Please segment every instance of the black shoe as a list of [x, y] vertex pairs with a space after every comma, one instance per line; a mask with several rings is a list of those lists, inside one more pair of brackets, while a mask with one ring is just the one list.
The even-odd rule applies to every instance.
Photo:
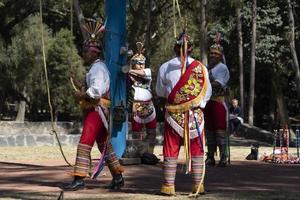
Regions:
[[221, 157], [221, 158], [217, 166], [220, 167], [226, 167], [227, 165], [227, 158], [225, 157]]
[[85, 184], [83, 178], [81, 178], [75, 177], [72, 183], [71, 183], [63, 188], [66, 191], [76, 191], [82, 189], [86, 188], [85, 187]]
[[215, 159], [212, 157], [207, 157], [206, 161], [205, 159], [206, 166], [214, 166], [215, 164]]
[[112, 180], [108, 187], [106, 188], [111, 189], [113, 189], [111, 190], [117, 189], [117, 190], [123, 187], [124, 185], [124, 179], [122, 175], [123, 174], [117, 174], [119, 175], [115, 175]]

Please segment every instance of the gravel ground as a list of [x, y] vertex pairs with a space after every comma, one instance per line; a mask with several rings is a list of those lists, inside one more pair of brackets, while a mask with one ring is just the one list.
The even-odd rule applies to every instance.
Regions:
[[[61, 153], [58, 146], [34, 146], [30, 147], [0, 147], [0, 161], [11, 162], [22, 162], [26, 163], [31, 162], [37, 162], [45, 160], [63, 160]], [[239, 161], [244, 160], [246, 156], [250, 153], [250, 146], [231, 146], [231, 161]], [[75, 158], [76, 152], [76, 146], [63, 146], [63, 151], [67, 158], [69, 162], [73, 162]], [[272, 147], [259, 147], [259, 153], [260, 157], [264, 153], [268, 154], [272, 153]], [[156, 146], [154, 152], [159, 158], [162, 158], [162, 146]], [[99, 152], [95, 146], [92, 151], [92, 158], [96, 160], [99, 156]], [[183, 148], [181, 148], [179, 159], [184, 159]], [[289, 151], [294, 155], [296, 155], [296, 148], [290, 148]]]
[[[207, 169], [206, 184], [207, 194], [196, 199], [218, 199], [222, 200], [237, 199], [300, 199], [300, 194], [299, 175], [300, 165], [295, 166], [287, 165], [275, 165], [257, 161], [245, 161], [245, 157], [250, 153], [250, 146], [233, 146], [231, 149], [231, 158], [232, 164], [226, 168], [221, 169], [216, 167]], [[66, 172], [72, 170], [65, 163], [57, 146], [48, 146], [40, 147], [36, 146], [34, 147], [20, 147], [0, 148], [0, 199], [57, 199], [61, 192], [60, 185], [71, 180], [71, 177]], [[185, 175], [182, 165], [178, 166], [176, 181], [182, 183], [176, 185], [177, 196], [171, 198], [158, 195], [162, 174], [161, 165], [152, 166], [146, 165], [132, 165], [126, 167], [126, 186], [121, 192], [112, 192], [103, 188], [112, 180], [106, 167], [99, 180], [86, 179], [87, 189], [81, 191], [71, 192], [64, 192], [64, 199], [109, 199], [134, 200], [143, 199], [147, 200], [160, 199], [191, 199], [188, 197], [191, 181], [190, 176]], [[76, 147], [63, 146], [63, 150], [69, 162], [73, 164], [76, 152]], [[272, 152], [272, 147], [259, 147], [260, 156], [264, 153], [268, 154]], [[162, 159], [162, 147], [158, 145], [155, 149], [155, 154]], [[92, 153], [92, 158], [97, 159], [100, 155], [95, 147]], [[184, 160], [183, 150], [181, 151], [179, 159], [182, 164]], [[290, 148], [290, 152], [296, 154], [296, 148]]]

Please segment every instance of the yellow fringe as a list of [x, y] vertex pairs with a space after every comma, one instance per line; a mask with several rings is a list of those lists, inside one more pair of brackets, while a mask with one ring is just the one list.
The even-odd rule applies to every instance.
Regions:
[[124, 167], [120, 165], [111, 170], [111, 172], [113, 175], [120, 174], [124, 172]]
[[[204, 77], [204, 82], [203, 87], [200, 93], [196, 98], [192, 100], [179, 105], [170, 105], [172, 104], [166, 105], [166, 110], [167, 108], [168, 112], [183, 112], [187, 111], [192, 108], [199, 105], [199, 101], [200, 102], [204, 99], [207, 89], [206, 73], [203, 73]], [[205, 66], [200, 64], [203, 69], [204, 67]]]
[[173, 185], [174, 186], [170, 186], [162, 185], [161, 189], [161, 193], [172, 196], [173, 195], [175, 195], [175, 186]]
[[223, 96], [214, 96], [216, 97], [211, 97], [212, 102], [213, 101], [220, 102], [224, 102], [225, 101], [225, 97]]
[[100, 104], [101, 106], [109, 108], [111, 105], [111, 101], [107, 99], [103, 98], [100, 99]]
[[198, 192], [199, 193], [201, 194], [205, 193], [204, 184], [200, 184], [200, 186], [197, 184], [198, 185], [193, 184], [192, 188], [192, 192], [195, 193], [197, 193], [198, 188], [199, 186], [200, 188]]
[[75, 172], [77, 173], [74, 172], [69, 174], [71, 174], [71, 176], [76, 176], [83, 177], [84, 178], [88, 176], [88, 174], [81, 173]]

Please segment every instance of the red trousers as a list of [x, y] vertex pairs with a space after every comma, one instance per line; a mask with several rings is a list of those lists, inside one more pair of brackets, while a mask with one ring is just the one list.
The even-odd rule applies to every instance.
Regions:
[[105, 142], [108, 135], [107, 131], [97, 111], [89, 111], [84, 120], [82, 134], [79, 143], [81, 144], [85, 144], [91, 146], [93, 146], [95, 142], [96, 140], [98, 144], [104, 143]]
[[206, 104], [206, 106], [204, 110], [205, 125], [205, 129], [211, 131], [226, 130], [227, 126], [227, 112], [226, 107], [225, 107], [223, 102], [219, 102], [211, 100]]
[[[137, 122], [133, 119], [132, 120], [132, 131], [134, 131], [138, 132], [142, 131], [143, 126], [144, 124]], [[153, 120], [145, 124], [147, 129], [156, 129], [156, 118], [153, 119]]]
[[[164, 157], [175, 157], [177, 158], [179, 153], [180, 147], [183, 143], [183, 138], [178, 134], [175, 131], [167, 122], [165, 122], [164, 137], [163, 149], [163, 153]], [[190, 140], [190, 145], [191, 153], [192, 157], [197, 156], [203, 156], [203, 150], [201, 146], [199, 137], [197, 137], [195, 138]]]

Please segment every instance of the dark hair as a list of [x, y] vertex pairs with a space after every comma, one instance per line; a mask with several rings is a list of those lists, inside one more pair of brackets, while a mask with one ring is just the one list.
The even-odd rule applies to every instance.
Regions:
[[[182, 38], [185, 34], [183, 31], [178, 37], [176, 40], [175, 45], [174, 43], [174, 47], [173, 49], [176, 55], [176, 56], [180, 56], [180, 50], [183, 44], [182, 42]], [[190, 36], [186, 35], [187, 39], [187, 50], [188, 54], [191, 54], [192, 50], [192, 43], [189, 39], [189, 37]]]

